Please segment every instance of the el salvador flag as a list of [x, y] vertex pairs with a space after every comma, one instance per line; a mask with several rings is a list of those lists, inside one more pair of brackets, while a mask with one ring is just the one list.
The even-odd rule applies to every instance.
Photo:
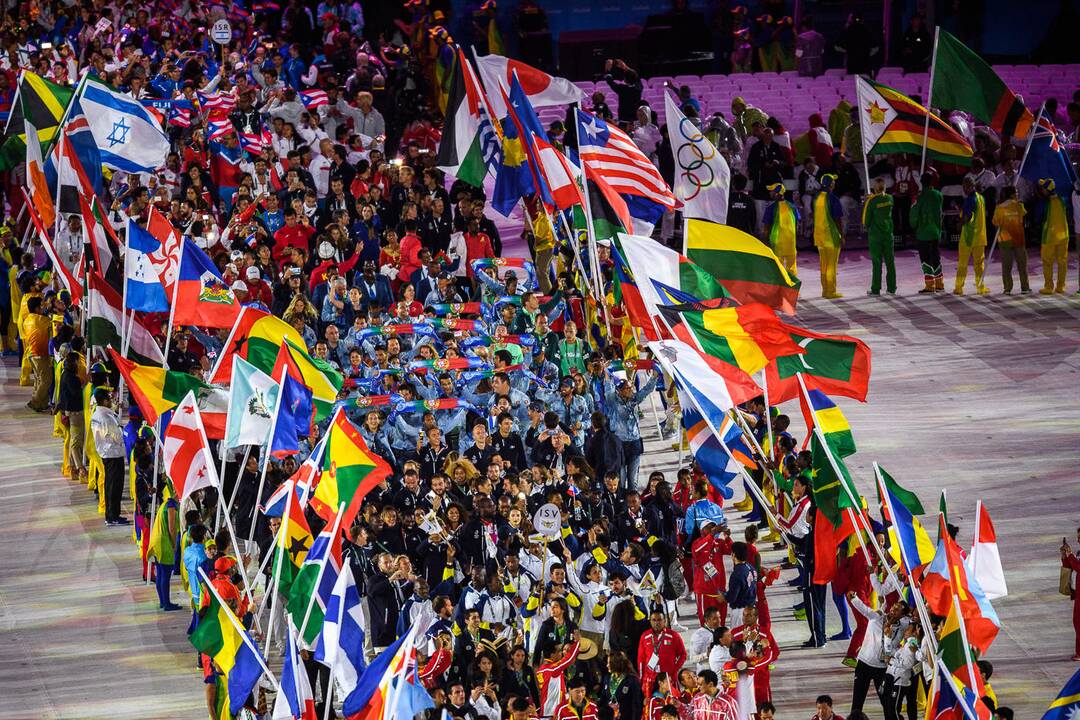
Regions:
[[85, 82], [80, 99], [82, 108], [99, 149], [102, 164], [125, 172], [151, 172], [164, 164], [169, 148], [169, 140], [150, 111], [133, 98], [110, 87], [95, 77], [90, 77]]
[[128, 309], [146, 312], [164, 312], [169, 310], [169, 301], [160, 278], [148, 257], [149, 253], [161, 251], [161, 243], [149, 233], [137, 225], [133, 219], [129, 218], [127, 230], [127, 246], [125, 263], [126, 273], [126, 305]]

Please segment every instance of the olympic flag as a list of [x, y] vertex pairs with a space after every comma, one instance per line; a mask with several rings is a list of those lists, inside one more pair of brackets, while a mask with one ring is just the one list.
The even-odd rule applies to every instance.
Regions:
[[701, 219], [720, 224], [726, 224], [730, 178], [730, 169], [725, 159], [699, 129], [681, 112], [669, 93], [665, 92], [666, 119], [675, 166], [674, 194], [683, 204], [683, 218]]

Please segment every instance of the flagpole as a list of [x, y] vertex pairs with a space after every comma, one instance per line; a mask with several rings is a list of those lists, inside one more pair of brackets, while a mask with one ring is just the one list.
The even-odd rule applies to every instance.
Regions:
[[964, 618], [961, 611], [958, 593], [954, 587], [952, 595], [953, 608], [957, 616], [958, 625], [961, 635], [965, 656], [965, 664], [972, 691], [976, 690], [977, 684], [973, 668], [974, 662], [971, 654], [970, 645], [967, 636]]
[[276, 677], [267, 666], [264, 659], [250, 639], [246, 630], [241, 626], [228, 606], [217, 592], [203, 568], [199, 566], [198, 571], [199, 575], [205, 583], [210, 592], [214, 595], [222, 607], [228, 609], [227, 615], [232, 625], [239, 633], [245, 645], [252, 651], [265, 674], [269, 676], [275, 688], [276, 692], [280, 692], [280, 685]]
[[274, 412], [268, 437], [265, 455], [262, 466], [256, 498], [255, 508], [249, 532], [248, 542], [249, 546], [253, 541], [258, 512], [258, 506], [261, 502], [268, 468], [270, 463], [272, 445], [284, 393], [284, 385], [287, 368], [283, 366], [279, 382], [279, 391], [276, 399]]
[[[335, 685], [335, 672], [338, 656], [341, 651], [341, 629], [343, 622], [345, 599], [344, 595], [339, 599], [338, 616], [337, 620], [338, 630], [338, 635], [337, 648], [331, 660], [329, 667], [329, 682], [327, 696], [325, 699], [325, 704], [323, 720], [329, 720], [330, 712]], [[342, 572], [348, 571], [345, 567]]]
[[[128, 324], [126, 298], [128, 285], [127, 275], [130, 261], [130, 232], [125, 228], [124, 257], [124, 271], [121, 298], [121, 325], [120, 332], [121, 354], [126, 357], [128, 342], [127, 338], [128, 334], [126, 325]], [[122, 403], [124, 399], [125, 380], [122, 373], [118, 385], [118, 401]], [[128, 224], [133, 223], [133, 219], [129, 217]], [[58, 206], [59, 204], [59, 186], [58, 188]], [[60, 173], [58, 171], [58, 187]]]
[[[303, 639], [313, 608], [317, 598], [320, 584], [325, 572], [326, 565], [329, 560], [334, 544], [337, 540], [339, 532], [340, 525], [346, 505], [344, 502], [341, 502], [330, 534], [329, 546], [327, 548], [326, 554], [320, 563], [319, 570], [314, 583], [312, 595], [308, 602], [304, 617], [300, 629], [300, 638]], [[349, 571], [349, 568], [342, 568], [342, 572]]]
[[920, 176], [925, 172], [930, 116], [932, 112], [932, 103], [934, 80], [940, 31], [940, 26], [935, 26], [935, 31], [929, 79], [929, 86], [925, 105], [927, 113], [924, 122], [924, 130], [921, 155]]
[[[275, 540], [275, 550], [276, 560], [272, 574], [271, 583], [267, 588], [258, 614], [261, 614], [261, 608], [272, 595], [279, 592], [280, 575], [284, 549], [286, 524], [289, 520], [293, 498], [294, 490], [290, 489], [286, 499], [286, 504]], [[264, 647], [264, 653], [269, 653], [270, 644], [273, 634], [276, 606], [276, 602], [271, 608], [267, 628]]]
[[[1044, 115], [1045, 103], [1043, 103], [1040, 108], [1035, 121], [1028, 135], [1026, 146], [1012, 183], [1012, 188], [1017, 186], [1034, 140], [1040, 122]], [[1000, 226], [995, 231], [994, 239], [987, 254], [987, 264], [991, 261], [992, 257], [1000, 236]]]
[[[248, 460], [250, 456], [252, 446], [248, 445], [245, 450], [241, 464], [237, 474], [237, 478], [232, 492], [225, 508], [226, 513], [231, 512], [240, 483]], [[257, 497], [256, 502], [262, 501]]]
[[[599, 274], [599, 263], [596, 248], [596, 240], [594, 224], [592, 218], [589, 196], [588, 179], [584, 161], [581, 157], [579, 148], [578, 159], [583, 182], [583, 207], [588, 235], [587, 239], [591, 270], [594, 283], [594, 296], [598, 302], [602, 302], [602, 281]], [[580, 126], [578, 106], [574, 105], [575, 137], [577, 137], [577, 130]], [[580, 149], [580, 136], [577, 143]]]
[[[970, 707], [966, 701], [965, 703], [963, 692], [956, 685], [955, 678], [944, 665], [943, 661], [940, 657], [936, 659], [935, 668], [935, 677], [940, 677], [942, 681], [949, 684], [950, 688], [958, 700], [964, 711], [966, 717], [970, 720], [979, 720], [974, 708]], [[928, 704], [932, 700], [932, 696], [927, 697]]]

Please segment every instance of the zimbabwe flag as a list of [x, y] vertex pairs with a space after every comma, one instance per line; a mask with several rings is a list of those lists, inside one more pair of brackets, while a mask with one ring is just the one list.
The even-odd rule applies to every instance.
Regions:
[[706, 355], [738, 367], [748, 374], [756, 373], [767, 365], [769, 361], [783, 355], [796, 355], [803, 352], [792, 340], [772, 309], [760, 303], [756, 303], [729, 308], [709, 308], [697, 303], [689, 304], [659, 306], [658, 310], [665, 316], [675, 335], [684, 342], [699, 349]]
[[871, 368], [871, 351], [863, 341], [848, 336], [823, 334], [791, 325], [783, 324], [792, 342], [804, 350], [803, 354], [778, 357], [766, 366], [766, 377], [770, 403], [779, 404], [800, 396], [797, 374], [801, 373], [808, 389], [823, 391], [826, 395], [848, 397], [865, 403]]
[[[973, 151], [964, 138], [949, 125], [910, 98], [888, 87], [858, 75], [856, 81], [862, 148], [865, 154], [898, 154], [902, 153], [921, 154], [925, 131], [927, 156], [938, 161], [960, 165], [970, 165]], [[930, 119], [928, 130], [926, 122], [928, 114]]]

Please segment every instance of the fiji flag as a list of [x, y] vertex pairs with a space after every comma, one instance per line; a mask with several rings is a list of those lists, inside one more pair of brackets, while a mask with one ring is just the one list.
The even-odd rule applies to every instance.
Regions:
[[146, 312], [164, 312], [169, 310], [169, 301], [160, 278], [149, 257], [151, 253], [160, 252], [162, 244], [147, 231], [138, 226], [133, 218], [129, 218], [127, 230], [127, 247], [125, 263], [126, 279], [126, 305], [128, 309]]
[[1055, 186], [1055, 192], [1067, 201], [1072, 191], [1076, 179], [1065, 146], [1059, 142], [1055, 126], [1044, 116], [1039, 120], [1021, 173], [1022, 177], [1034, 183], [1045, 178], [1053, 179]]
[[1080, 715], [1080, 671], [1077, 671], [1065, 685], [1044, 714], [1041, 720], [1072, 720]]
[[226, 285], [214, 264], [206, 254], [188, 238], [183, 238], [181, 256], [178, 274], [178, 286], [175, 291], [174, 324], [219, 328], [232, 328], [240, 311], [240, 306], [230, 288]]
[[299, 452], [299, 437], [309, 435], [313, 408], [311, 391], [289, 375], [285, 375], [281, 388], [281, 398], [269, 452], [275, 457], [282, 458]]

